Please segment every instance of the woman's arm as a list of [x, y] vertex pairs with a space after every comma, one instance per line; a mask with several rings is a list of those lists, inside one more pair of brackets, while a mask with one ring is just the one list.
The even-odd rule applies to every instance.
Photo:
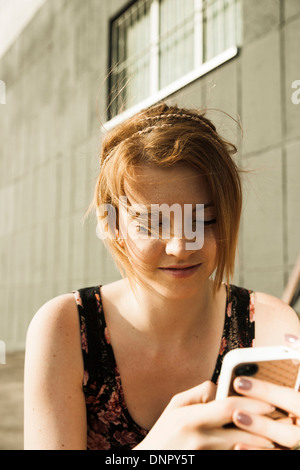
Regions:
[[300, 325], [299, 318], [296, 313], [291, 307], [281, 300], [277, 298], [267, 294], [257, 292], [254, 294], [255, 316], [255, 347], [277, 345], [283, 344], [286, 345], [285, 335], [294, 335], [300, 337]]
[[83, 363], [81, 351], [80, 330], [76, 303], [72, 294], [67, 294], [55, 298], [46, 303], [37, 313], [30, 324], [27, 337], [25, 364], [24, 405], [24, 444], [25, 450], [59, 450], [86, 449], [86, 420], [85, 401], [82, 388], [83, 370]]

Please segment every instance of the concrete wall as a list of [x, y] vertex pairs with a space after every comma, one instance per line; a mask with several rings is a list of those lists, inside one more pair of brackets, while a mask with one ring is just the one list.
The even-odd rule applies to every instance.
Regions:
[[[100, 137], [99, 117], [105, 119], [106, 95], [106, 73], [108, 61], [108, 19], [128, 2], [121, 0], [48, 0], [0, 61], [0, 79], [5, 81], [7, 88], [6, 105], [0, 105], [0, 293], [2, 301], [0, 320], [0, 338], [5, 341], [9, 350], [23, 349], [28, 323], [41, 304], [54, 296], [88, 285], [103, 284], [120, 276], [95, 233], [95, 220], [89, 220], [82, 226], [82, 218], [90, 201], [97, 172]], [[235, 283], [280, 296], [300, 249], [299, 177], [300, 173], [300, 106], [291, 103], [292, 82], [300, 78], [300, 2], [296, 0], [243, 0], [244, 37], [240, 56], [168, 98], [184, 106], [207, 106], [222, 109], [236, 118], [240, 115], [244, 131], [244, 140], [239, 139], [237, 128], [230, 119], [215, 112], [210, 112], [222, 129], [240, 143], [240, 164], [253, 171], [245, 175], [245, 202]]]
[[[82, 223], [82, 218], [91, 200], [97, 170], [100, 129], [97, 107], [101, 117], [105, 116], [106, 71], [108, 48], [108, 18], [118, 5], [114, 1], [92, 0], [51, 0], [46, 3], [0, 61], [0, 75], [7, 88], [6, 105], [1, 105], [0, 146], [0, 257], [1, 261], [0, 290], [2, 305], [0, 320], [0, 336], [6, 343], [8, 349], [22, 348], [29, 321], [40, 305], [53, 296], [90, 284], [108, 282], [116, 277], [117, 273], [96, 236], [94, 222]], [[96, 98], [100, 88], [99, 103]]]

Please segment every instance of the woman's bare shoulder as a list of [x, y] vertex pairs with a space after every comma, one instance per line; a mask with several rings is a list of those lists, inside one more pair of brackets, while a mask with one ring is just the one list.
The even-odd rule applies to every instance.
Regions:
[[277, 297], [261, 292], [254, 292], [255, 318], [256, 346], [272, 345], [277, 344], [285, 344], [285, 334], [292, 334], [300, 337], [300, 324], [298, 315], [293, 308]]
[[[82, 378], [82, 366], [80, 340], [80, 332], [79, 317], [75, 298], [73, 293], [67, 293], [53, 298], [41, 306], [32, 319], [27, 332], [26, 345], [26, 355], [28, 359], [31, 354], [43, 358], [44, 364], [49, 364], [49, 358], [59, 358], [61, 365], [70, 363], [72, 360], [74, 365], [78, 364], [78, 372]], [[74, 358], [79, 359], [74, 362]]]
[[76, 301], [73, 293], [66, 293], [53, 298], [48, 301], [41, 306], [32, 319], [30, 323], [28, 332], [30, 333], [36, 330], [45, 329], [50, 333], [58, 333], [63, 330], [71, 328], [78, 324], [78, 317]]
[[81, 349], [79, 316], [74, 294], [65, 294], [54, 298], [42, 305], [33, 318], [28, 329], [26, 345], [24, 385], [24, 432], [26, 449], [84, 449], [86, 445], [86, 428], [85, 405], [82, 387], [84, 371]]

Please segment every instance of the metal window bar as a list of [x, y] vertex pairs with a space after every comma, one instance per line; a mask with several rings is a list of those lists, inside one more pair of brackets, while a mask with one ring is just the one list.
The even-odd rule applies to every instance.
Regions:
[[194, 69], [194, 13], [194, 0], [186, 0], [183, 2], [179, 0], [160, 0], [160, 88], [163, 88], [173, 81]]
[[203, 0], [194, 0], [194, 65], [197, 69], [203, 62], [203, 24]]
[[203, 12], [204, 44], [204, 62], [219, 54], [231, 46], [238, 45], [240, 42], [241, 31], [240, 26], [240, 0], [203, 0]]
[[150, 92], [149, 85], [149, 78], [150, 60], [149, 56], [150, 28], [150, 20], [149, 11], [153, 0], [140, 0], [112, 23], [111, 42], [112, 46], [110, 86], [110, 93], [109, 100], [111, 116], [117, 115], [120, 111], [132, 105], [148, 96]]
[[160, 9], [159, 0], [153, 0], [150, 9], [150, 71], [150, 93], [154, 93], [153, 94], [159, 90], [159, 25]]
[[205, 62], [231, 47], [240, 43], [241, 34], [240, 17], [240, 0], [138, 0], [129, 9], [113, 22], [111, 32], [111, 51], [110, 102], [110, 118], [129, 107], [134, 105], [180, 78], [189, 72], [195, 70]]

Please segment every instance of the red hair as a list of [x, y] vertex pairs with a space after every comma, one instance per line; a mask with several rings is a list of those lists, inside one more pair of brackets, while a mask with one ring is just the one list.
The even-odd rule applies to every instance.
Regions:
[[[126, 196], [124, 182], [134, 178], [134, 169], [142, 164], [151, 164], [163, 167], [169, 167], [179, 162], [187, 164], [205, 176], [211, 196], [215, 205], [218, 231], [218, 244], [217, 263], [215, 275], [215, 288], [218, 289], [224, 280], [229, 283], [234, 271], [235, 257], [237, 245], [242, 203], [242, 194], [240, 177], [238, 168], [232, 157], [236, 152], [236, 146], [223, 139], [218, 133], [213, 123], [202, 113], [164, 104], [160, 104], [142, 111], [119, 125], [107, 134], [102, 144], [101, 165], [92, 205], [97, 209], [104, 204], [114, 205], [118, 214], [118, 203], [120, 196]], [[107, 238], [106, 243], [122, 274], [135, 275], [132, 270], [124, 247], [115, 239]]]

